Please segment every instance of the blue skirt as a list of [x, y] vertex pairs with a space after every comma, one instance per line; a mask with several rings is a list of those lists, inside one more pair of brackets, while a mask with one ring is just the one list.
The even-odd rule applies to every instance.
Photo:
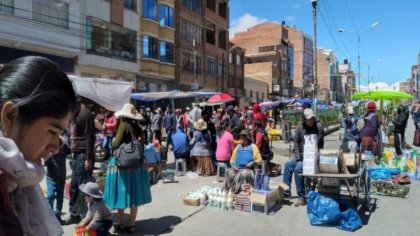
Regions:
[[105, 181], [104, 192], [104, 201], [110, 209], [125, 209], [137, 207], [146, 204], [151, 203], [151, 195], [150, 182], [148, 173], [146, 169], [142, 167], [128, 170], [120, 170], [117, 168], [115, 163], [116, 161], [115, 157], [109, 161], [108, 169]]

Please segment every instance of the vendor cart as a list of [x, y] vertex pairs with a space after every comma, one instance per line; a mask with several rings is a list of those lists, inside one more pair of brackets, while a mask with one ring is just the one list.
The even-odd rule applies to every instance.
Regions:
[[[361, 155], [360, 148], [358, 148], [358, 152], [355, 154], [356, 158], [356, 165], [358, 169], [356, 173], [349, 173], [346, 167], [342, 168], [342, 173], [338, 173], [334, 174], [330, 173], [306, 174], [301, 174], [304, 178], [305, 193], [307, 196], [310, 191], [315, 191], [321, 187], [322, 181], [329, 180], [335, 180], [340, 182], [339, 188], [334, 191], [325, 192], [323, 191], [324, 194], [338, 200], [350, 200], [356, 207], [363, 206], [366, 211], [370, 211], [371, 207], [370, 188], [370, 181], [368, 169], [369, 161], [368, 159]], [[341, 182], [344, 182], [345, 189], [341, 188]], [[340, 162], [344, 162], [343, 158]]]

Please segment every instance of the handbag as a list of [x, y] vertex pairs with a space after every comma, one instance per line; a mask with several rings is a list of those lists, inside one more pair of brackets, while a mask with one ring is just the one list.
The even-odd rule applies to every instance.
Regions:
[[120, 169], [126, 169], [137, 168], [143, 165], [144, 157], [144, 148], [142, 144], [135, 137], [131, 128], [129, 126], [128, 130], [129, 129], [131, 136], [131, 141], [128, 143], [122, 143], [118, 149], [116, 151], [116, 166]]
[[420, 130], [415, 130], [414, 136], [413, 143], [414, 146], [418, 146], [419, 148], [420, 144]]

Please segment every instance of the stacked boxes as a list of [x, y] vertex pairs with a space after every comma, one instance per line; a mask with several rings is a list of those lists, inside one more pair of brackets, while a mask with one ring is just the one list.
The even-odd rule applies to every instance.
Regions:
[[319, 168], [320, 172], [323, 173], [338, 173], [340, 172], [339, 165], [339, 151], [335, 150], [331, 150], [325, 149], [320, 151]]
[[251, 210], [251, 205], [250, 196], [248, 192], [242, 192], [237, 195], [236, 194], [235, 203], [235, 210], [240, 211], [249, 212], [250, 214]]
[[318, 144], [318, 139], [316, 134], [311, 134], [313, 135], [305, 135], [304, 138], [305, 139], [303, 157], [303, 174], [317, 174], [319, 171], [318, 163], [319, 159]]

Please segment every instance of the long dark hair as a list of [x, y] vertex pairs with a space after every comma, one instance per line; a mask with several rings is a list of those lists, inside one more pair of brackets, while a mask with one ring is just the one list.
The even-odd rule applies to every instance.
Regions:
[[19, 120], [25, 124], [29, 124], [39, 118], [44, 117], [63, 118], [70, 112], [75, 112], [77, 105], [77, 101], [75, 92], [72, 83], [64, 72], [57, 64], [46, 58], [37, 56], [27, 56], [12, 61], [0, 69], [0, 102], [1, 106], [8, 101], [15, 103], [18, 108], [19, 114]]

